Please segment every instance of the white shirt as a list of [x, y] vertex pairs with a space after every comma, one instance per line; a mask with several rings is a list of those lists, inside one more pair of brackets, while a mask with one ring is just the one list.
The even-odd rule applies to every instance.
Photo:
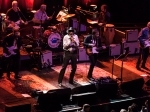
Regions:
[[[63, 49], [67, 51], [69, 51], [73, 48], [65, 49], [65, 47], [71, 45], [72, 44], [71, 41], [70, 37], [71, 39], [70, 34], [69, 36], [68, 34], [64, 36], [63, 41]], [[79, 46], [79, 40], [77, 35], [75, 33], [73, 36], [75, 43], [76, 41], [76, 46]]]
[[50, 17], [48, 17], [46, 12], [41, 12], [43, 11], [40, 10], [36, 11], [36, 12], [34, 16], [34, 18], [40, 20], [44, 21], [48, 19]]

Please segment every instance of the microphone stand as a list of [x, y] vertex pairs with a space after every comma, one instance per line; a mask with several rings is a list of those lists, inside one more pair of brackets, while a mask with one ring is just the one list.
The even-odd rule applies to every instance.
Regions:
[[[20, 9], [19, 8], [18, 6], [18, 10], [19, 12], [18, 12], [19, 17], [21, 16], [19, 15], [21, 14], [26, 21], [28, 20], [26, 18]], [[20, 14], [19, 14], [19, 13], [20, 11], [20, 13]]]
[[114, 60], [118, 61], [116, 60], [121, 59], [122, 63], [121, 64], [121, 71], [120, 78], [116, 78], [121, 81], [121, 85], [122, 84], [123, 78], [122, 79], [123, 69], [123, 64], [124, 60], [128, 55], [130, 52], [131, 51], [126, 51], [126, 52], [122, 54], [117, 58]]

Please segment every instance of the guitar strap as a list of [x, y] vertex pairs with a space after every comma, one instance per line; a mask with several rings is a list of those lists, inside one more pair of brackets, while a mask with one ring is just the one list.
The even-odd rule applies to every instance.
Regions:
[[14, 44], [13, 42], [14, 48], [14, 49], [18, 49], [17, 46], [17, 39], [14, 39]]

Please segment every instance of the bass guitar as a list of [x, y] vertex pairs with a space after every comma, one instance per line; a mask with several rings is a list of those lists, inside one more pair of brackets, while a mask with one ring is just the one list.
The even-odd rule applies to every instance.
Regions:
[[8, 58], [9, 57], [13, 55], [16, 55], [15, 49], [16, 51], [15, 46], [10, 46], [12, 47], [7, 47], [8, 51], [9, 52], [5, 52], [4, 50], [3, 56]]

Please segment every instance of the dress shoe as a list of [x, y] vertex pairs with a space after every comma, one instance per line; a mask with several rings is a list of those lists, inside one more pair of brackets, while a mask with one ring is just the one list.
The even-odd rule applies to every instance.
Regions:
[[150, 70], [145, 66], [141, 66], [141, 68], [148, 70]]
[[62, 83], [58, 83], [58, 86], [61, 87], [62, 87]]
[[75, 81], [69, 81], [69, 85], [70, 84], [74, 85], [75, 83]]
[[90, 81], [94, 81], [95, 79], [92, 77], [87, 77]]
[[20, 76], [15, 76], [15, 79], [20, 79], [22, 77]]
[[137, 71], [138, 70], [140, 70], [142, 69], [138, 66], [136, 66]]

